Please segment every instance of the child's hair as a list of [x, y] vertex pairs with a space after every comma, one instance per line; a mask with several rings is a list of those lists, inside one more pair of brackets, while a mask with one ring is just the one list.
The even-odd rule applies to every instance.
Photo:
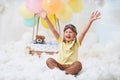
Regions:
[[77, 36], [77, 30], [75, 26], [71, 24], [69, 24], [64, 27], [64, 32], [68, 29], [70, 28], [72, 31], [76, 33]]
[[[75, 31], [75, 40], [76, 42], [77, 30], [75, 26], [71, 24], [69, 24], [64, 27], [64, 33], [67, 29], [71, 29], [74, 33]], [[65, 42], [65, 39], [62, 40]]]

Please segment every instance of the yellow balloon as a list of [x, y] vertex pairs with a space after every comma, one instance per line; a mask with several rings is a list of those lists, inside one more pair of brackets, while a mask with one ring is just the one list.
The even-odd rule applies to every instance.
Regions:
[[24, 3], [20, 5], [19, 10], [19, 14], [24, 18], [32, 18], [34, 15], [35, 14], [27, 10]]
[[65, 21], [69, 20], [72, 16], [72, 11], [70, 7], [67, 3], [62, 3], [62, 6], [60, 11], [56, 13], [56, 17], [57, 16], [59, 20]]
[[[48, 14], [48, 17], [51, 23], [55, 26], [55, 25], [57, 21], [55, 21], [55, 15], [53, 14]], [[41, 20], [41, 24], [42, 24], [44, 28], [48, 29], [49, 27], [47, 23], [45, 22], [47, 21], [42, 18]]]
[[68, 4], [69, 4], [73, 11], [74, 12], [76, 13], [81, 11], [83, 7], [83, 5], [82, 0], [69, 0]]

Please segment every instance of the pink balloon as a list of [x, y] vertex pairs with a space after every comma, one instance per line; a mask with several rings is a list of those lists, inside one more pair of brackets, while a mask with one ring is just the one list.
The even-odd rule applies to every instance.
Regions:
[[34, 13], [37, 13], [42, 10], [42, 1], [40, 0], [26, 0], [25, 3], [26, 8], [30, 11]]

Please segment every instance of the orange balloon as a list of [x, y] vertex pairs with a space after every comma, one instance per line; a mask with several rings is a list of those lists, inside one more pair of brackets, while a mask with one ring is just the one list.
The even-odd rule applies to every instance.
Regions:
[[61, 7], [61, 0], [43, 0], [42, 2], [42, 6], [44, 10], [48, 13], [52, 13], [53, 14], [59, 11]]
[[69, 20], [72, 16], [72, 11], [69, 5], [65, 3], [62, 3], [62, 6], [59, 12], [56, 13], [56, 15], [58, 18], [59, 19], [63, 21], [65, 21]]

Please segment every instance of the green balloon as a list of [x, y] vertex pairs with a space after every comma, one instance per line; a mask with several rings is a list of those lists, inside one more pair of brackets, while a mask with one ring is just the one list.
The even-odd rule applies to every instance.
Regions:
[[38, 18], [37, 16], [35, 21], [33, 16], [32, 18], [24, 19], [23, 18], [23, 22], [26, 27], [30, 27], [31, 28], [35, 26], [37, 23], [38, 25]]

